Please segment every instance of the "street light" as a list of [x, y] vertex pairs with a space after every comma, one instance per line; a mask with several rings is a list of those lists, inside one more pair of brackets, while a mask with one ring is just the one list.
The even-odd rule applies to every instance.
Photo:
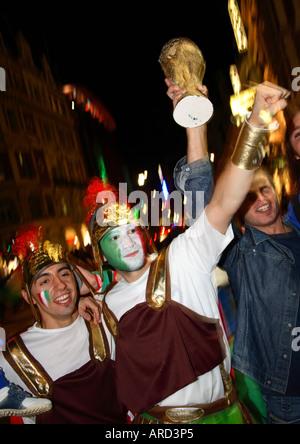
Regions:
[[144, 173], [139, 174], [138, 179], [138, 185], [141, 187], [145, 185], [145, 181], [147, 180], [148, 176], [148, 171], [144, 171]]
[[248, 51], [248, 41], [240, 11], [237, 0], [228, 0], [228, 9], [235, 37], [239, 52], [243, 53]]
[[237, 67], [236, 65], [231, 65], [230, 68], [230, 77], [234, 93], [235, 94], [239, 94], [242, 89], [242, 87], [240, 78]]

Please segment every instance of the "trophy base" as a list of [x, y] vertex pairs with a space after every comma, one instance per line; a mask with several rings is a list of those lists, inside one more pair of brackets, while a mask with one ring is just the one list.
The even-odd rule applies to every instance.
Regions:
[[214, 109], [212, 103], [206, 97], [202, 96], [187, 96], [180, 101], [177, 105], [174, 111], [173, 117], [177, 124], [185, 128], [193, 128], [201, 126], [208, 122], [211, 118], [214, 112]]

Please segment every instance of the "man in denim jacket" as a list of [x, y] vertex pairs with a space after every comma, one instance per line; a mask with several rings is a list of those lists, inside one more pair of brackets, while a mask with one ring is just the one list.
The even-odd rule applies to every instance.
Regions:
[[[278, 200], [271, 177], [265, 170], [261, 169], [256, 172], [252, 187], [239, 213], [244, 223], [242, 229], [244, 236], [232, 243], [223, 259], [222, 266], [228, 273], [234, 294], [238, 303], [238, 319], [233, 354], [233, 367], [258, 382], [265, 397], [268, 414], [268, 423], [300, 423], [300, 342], [297, 338], [300, 325], [300, 230], [285, 218], [281, 220]], [[176, 185], [179, 190], [211, 190], [213, 181], [211, 166], [207, 157], [189, 164], [179, 164], [175, 170]], [[197, 176], [200, 172], [202, 177]]]

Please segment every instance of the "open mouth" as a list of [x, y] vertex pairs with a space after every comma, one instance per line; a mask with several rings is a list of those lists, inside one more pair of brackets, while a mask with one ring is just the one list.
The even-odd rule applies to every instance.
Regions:
[[71, 296], [71, 294], [65, 294], [67, 295], [63, 295], [55, 299], [54, 302], [55, 304], [62, 305], [62, 306], [69, 305], [72, 299]]
[[260, 207], [256, 210], [256, 212], [261, 213], [267, 213], [271, 208], [270, 204], [265, 204], [267, 205], [264, 205]]

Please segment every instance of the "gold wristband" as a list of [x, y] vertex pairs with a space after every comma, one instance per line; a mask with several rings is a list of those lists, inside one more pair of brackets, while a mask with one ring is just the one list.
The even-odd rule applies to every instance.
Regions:
[[256, 169], [260, 167], [265, 156], [265, 148], [268, 143], [269, 130], [260, 128], [256, 128], [251, 125], [246, 121], [243, 126], [240, 132], [233, 154], [231, 159], [234, 165], [241, 169], [246, 170], [252, 170]]

